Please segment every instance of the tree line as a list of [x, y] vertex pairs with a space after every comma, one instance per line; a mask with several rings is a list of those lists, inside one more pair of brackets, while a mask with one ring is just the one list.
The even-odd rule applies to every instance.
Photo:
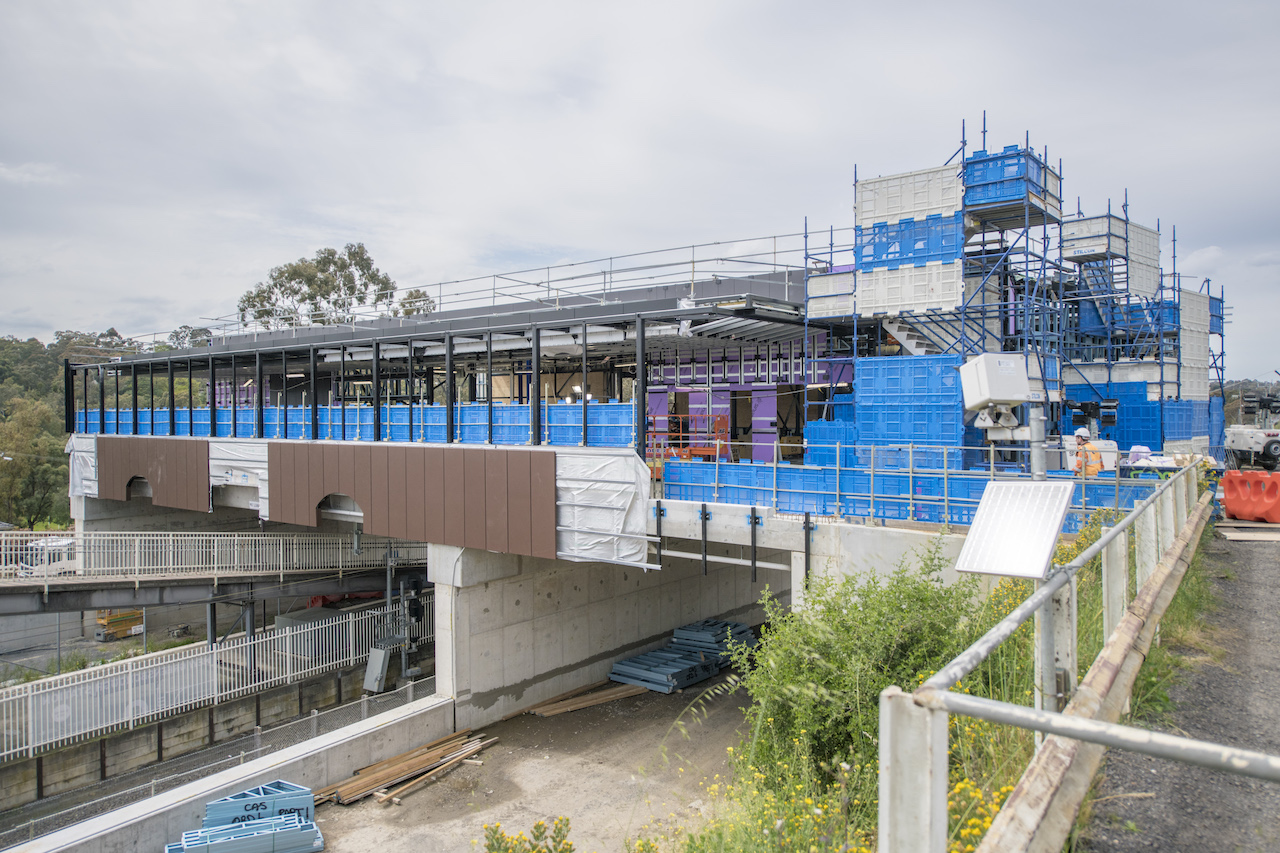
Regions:
[[[66, 525], [70, 520], [68, 489], [69, 468], [65, 447], [63, 360], [75, 363], [109, 362], [125, 353], [185, 349], [209, 345], [214, 334], [210, 328], [184, 325], [170, 333], [165, 341], [146, 345], [123, 336], [112, 327], [103, 332], [59, 331], [48, 345], [35, 338], [0, 337], [0, 521], [27, 529], [43, 524]], [[399, 292], [395, 282], [377, 267], [362, 243], [351, 243], [341, 251], [326, 247], [315, 254], [271, 269], [266, 280], [246, 290], [236, 305], [242, 322], [256, 322], [269, 328], [352, 322], [363, 309], [383, 317], [428, 314], [435, 308], [433, 299], [420, 289]], [[122, 409], [132, 406], [133, 388], [129, 375], [109, 376], [103, 389], [91, 370], [86, 388], [75, 389], [81, 406], [97, 410], [101, 393], [113, 409], [118, 391]], [[139, 374], [137, 379], [139, 408], [167, 408], [170, 391], [166, 374]], [[173, 396], [176, 407], [204, 407], [207, 403], [205, 382], [174, 376]]]

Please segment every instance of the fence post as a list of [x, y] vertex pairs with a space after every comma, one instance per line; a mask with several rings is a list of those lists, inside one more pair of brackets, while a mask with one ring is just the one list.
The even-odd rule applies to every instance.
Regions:
[[1161, 497], [1158, 501], [1160, 512], [1157, 525], [1158, 529], [1159, 554], [1157, 560], [1161, 559], [1172, 544], [1177, 535], [1173, 489], [1171, 486], [1161, 493]]
[[946, 712], [927, 710], [915, 704], [913, 696], [891, 685], [880, 694], [878, 836], [880, 853], [945, 853], [947, 841], [948, 735]]
[[1141, 590], [1154, 571], [1159, 558], [1159, 538], [1157, 534], [1157, 520], [1160, 508], [1158, 500], [1146, 508], [1137, 518], [1134, 525], [1135, 533], [1135, 567], [1136, 589]]
[[262, 748], [262, 727], [259, 725], [254, 727], [254, 749], [255, 753], [260, 753]]
[[1078, 670], [1078, 620], [1076, 579], [1073, 575], [1069, 583], [1055, 593], [1053, 597], [1054, 616], [1053, 621], [1054, 640], [1055, 676], [1059, 697], [1058, 706], [1052, 710], [1061, 710], [1070, 699], [1076, 687]]
[[362, 694], [360, 703], [361, 717], [362, 720], [367, 719], [368, 713], [368, 694]]
[[318, 709], [313, 709], [310, 716], [311, 726], [311, 736], [313, 739], [318, 736], [318, 716], [319, 712]]
[[[1118, 625], [1127, 607], [1128, 577], [1128, 538], [1126, 533], [1117, 536], [1103, 548], [1102, 556], [1102, 566], [1101, 570], [1103, 594], [1103, 639], [1110, 637]], [[1112, 528], [1104, 528], [1104, 535]]]
[[1177, 531], [1180, 531], [1186, 520], [1187, 516], [1187, 501], [1185, 483], [1185, 476], [1179, 475], [1179, 480], [1170, 488], [1174, 495], [1175, 527], [1174, 525], [1175, 537]]

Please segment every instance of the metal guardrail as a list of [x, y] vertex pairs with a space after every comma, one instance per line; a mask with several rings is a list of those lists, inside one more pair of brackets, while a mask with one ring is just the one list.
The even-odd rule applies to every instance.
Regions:
[[79, 578], [99, 580], [135, 580], [149, 577], [196, 576], [217, 578], [244, 574], [281, 574], [330, 570], [340, 574], [346, 570], [384, 567], [389, 553], [398, 562], [425, 562], [427, 546], [423, 543], [369, 536], [361, 537], [359, 553], [353, 550], [353, 537], [321, 534], [93, 532], [52, 532], [0, 531], [0, 580], [18, 580], [30, 582], [69, 581]]
[[[257, 636], [234, 638], [213, 646], [189, 645], [0, 689], [0, 761], [30, 755], [122, 729], [128, 729], [202, 706], [219, 703], [306, 678], [338, 667], [353, 666], [366, 659], [375, 641], [400, 632], [399, 608], [335, 614], [334, 618], [301, 627], [268, 630]], [[417, 642], [434, 640], [433, 593], [425, 592], [423, 621], [409, 624], [408, 639]]]
[[[265, 730], [257, 728], [251, 733], [195, 753], [191, 753], [128, 775], [125, 787], [112, 793], [25, 821], [9, 829], [0, 829], [0, 849], [5, 849], [192, 782], [230, 768], [397, 708], [434, 693], [434, 677], [412, 682], [397, 690], [375, 695], [365, 694], [357, 701], [324, 711], [314, 711], [308, 716]], [[136, 785], [138, 779], [157, 772], [164, 773]], [[77, 791], [60, 796], [72, 798]], [[5, 817], [16, 817], [15, 812], [9, 812]]]
[[[781, 461], [782, 444], [774, 443], [771, 462], [730, 462], [735, 448], [744, 459], [757, 447], [750, 442], [711, 442], [698, 446], [707, 451], [706, 461], [694, 462], [664, 457], [662, 465], [693, 466], [678, 470], [704, 473], [703, 482], [668, 482], [666, 474], [655, 496], [663, 499], [753, 505], [782, 512], [812, 512], [822, 515], [870, 517], [953, 524], [970, 524], [987, 482], [1027, 478], [1030, 469], [1029, 450], [1022, 448], [948, 446], [920, 443], [871, 445], [807, 442], [802, 446], [810, 455], [834, 461], [799, 465]], [[1158, 489], [1171, 469], [1133, 467], [1118, 459], [1125, 473], [1149, 472], [1153, 477], [1121, 476], [1111, 470], [1089, 479], [1063, 471], [1077, 486], [1071, 509], [1070, 530], [1097, 508], [1129, 509]], [[830, 475], [806, 483], [803, 471], [818, 469]], [[1073, 452], [1054, 448], [1051, 453], [1073, 456]], [[755, 480], [750, 482], [743, 476], [755, 472]], [[847, 459], [857, 460], [856, 466], [845, 463]]]
[[[1175, 570], [1207, 515], [1209, 495], [1198, 503], [1198, 468], [1193, 465], [1182, 469], [1086, 550], [1039, 585], [1037, 590], [974, 644], [910, 694], [891, 686], [880, 697], [879, 849], [885, 853], [941, 853], [947, 849], [948, 713], [955, 713], [1230, 772], [1280, 782], [1280, 757], [1146, 731], [1095, 719], [1114, 686], [1130, 689], [1118, 673], [1127, 667], [1136, 675], [1136, 665], [1130, 658], [1144, 639], [1148, 644], [1181, 576]], [[971, 672], [1038, 610], [1056, 606], [1074, 614], [1074, 606], [1063, 607], [1054, 599], [1069, 592], [1074, 574], [1100, 554], [1103, 562], [1103, 622], [1108, 640], [1066, 713], [1057, 712], [1056, 674], [1051, 652], [1045, 657], [1038, 700], [1055, 706], [1052, 710], [1031, 708], [952, 692], [950, 688]], [[1128, 529], [1135, 529], [1134, 557], [1139, 594], [1127, 612], [1124, 605], [1129, 573]], [[1039, 768], [1046, 774], [1066, 775], [1074, 760], [1058, 752]], [[1043, 818], [1053, 797], [1044, 795], [1044, 784], [1036, 793], [1024, 795], [1027, 800], [1037, 800]], [[1068, 692], [1074, 686], [1075, 646], [1067, 653]], [[979, 850], [1011, 849], [993, 840], [994, 827]], [[1027, 780], [1026, 775], [1004, 807], [1010, 810]], [[1021, 826], [1020, 835], [1033, 839], [1037, 826]], [[1046, 753], [1047, 741], [1032, 766]], [[1074, 640], [1074, 623], [1067, 634]], [[1029, 823], [1025, 814], [1017, 822]]]

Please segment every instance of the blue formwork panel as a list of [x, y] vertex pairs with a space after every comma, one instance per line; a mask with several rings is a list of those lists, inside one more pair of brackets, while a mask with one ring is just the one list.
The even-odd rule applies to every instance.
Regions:
[[952, 215], [933, 214], [922, 220], [906, 218], [894, 223], [880, 222], [868, 227], [859, 226], [855, 227], [855, 244], [853, 249], [856, 269], [861, 272], [876, 269], [893, 270], [903, 266], [920, 266], [933, 262], [952, 262], [959, 258], [964, 239], [963, 214], [958, 211]]
[[1194, 422], [1194, 414], [1193, 401], [1163, 401], [1163, 412], [1164, 436], [1166, 440], [1175, 441], [1191, 439], [1195, 434], [1193, 430]]
[[859, 406], [858, 411], [859, 444], [892, 445], [915, 444], [958, 446], [963, 444], [965, 433], [965, 413], [959, 401], [945, 403], [908, 403]]
[[1045, 193], [1045, 168], [1043, 163], [1033, 152], [1014, 146], [1007, 146], [1001, 153], [995, 154], [980, 150], [966, 158], [964, 166], [965, 206], [981, 206], [991, 204], [1022, 201], [1027, 198], [1028, 192]]
[[1211, 334], [1216, 334], [1220, 335], [1224, 334], [1224, 306], [1222, 298], [1211, 296], [1209, 300], [1210, 305], [1209, 314], [1209, 330]]
[[942, 354], [940, 355], [875, 357], [858, 359], [855, 372], [855, 400], [858, 407], [880, 403], [909, 404], [961, 402], [962, 396], [958, 370], [964, 359], [960, 355]]

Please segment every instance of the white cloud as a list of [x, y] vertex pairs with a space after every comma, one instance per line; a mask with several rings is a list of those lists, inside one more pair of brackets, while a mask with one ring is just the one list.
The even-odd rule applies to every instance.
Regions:
[[33, 162], [11, 165], [0, 161], [0, 182], [22, 185], [43, 184], [59, 185], [67, 183], [71, 177], [52, 164]]
[[[233, 312], [236, 298], [272, 267], [327, 246], [364, 241], [380, 266], [404, 287], [672, 246], [752, 237], [851, 224], [852, 178], [937, 165], [958, 148], [964, 119], [970, 151], [982, 145], [982, 110], [988, 109], [988, 148], [1030, 140], [1065, 161], [1065, 207], [1099, 213], [1129, 195], [1133, 220], [1179, 233], [1179, 269], [1225, 284], [1237, 310], [1228, 366], [1246, 368], [1253, 310], [1273, 293], [1272, 270], [1238, 261], [1280, 256], [1280, 244], [1267, 225], [1280, 178], [1264, 168], [1280, 115], [1269, 85], [1280, 65], [1267, 40], [1280, 12], [1226, 1], [1207, 17], [1197, 4], [1171, 2], [1156, 17], [1130, 7], [1093, 4], [978, 15], [954, 4], [923, 2], [907, 7], [821, 2], [798, 7], [755, 2], [614, 4], [477, 2], [461, 4], [294, 2], [81, 2], [0, 6], [0, 245], [1, 333], [41, 334], [68, 327], [149, 331]], [[1042, 58], [996, 76], [982, 72], [1003, 51]]]

